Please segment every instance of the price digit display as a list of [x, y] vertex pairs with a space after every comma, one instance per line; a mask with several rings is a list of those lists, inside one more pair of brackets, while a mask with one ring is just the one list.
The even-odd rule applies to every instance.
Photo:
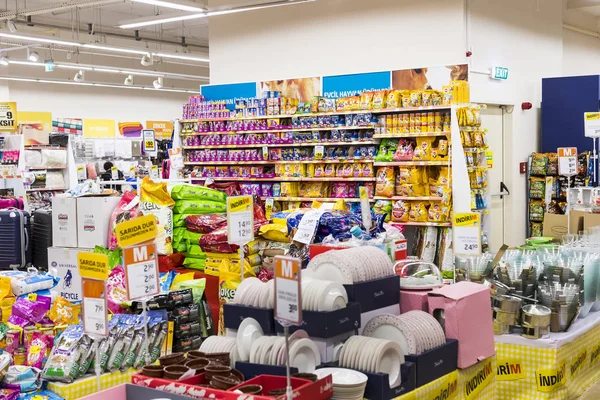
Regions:
[[471, 256], [469, 255], [479, 256], [481, 253], [481, 221], [479, 213], [462, 213], [453, 215], [453, 234], [454, 252], [456, 255]]
[[100, 336], [107, 336], [108, 332], [107, 326], [108, 322], [106, 300], [103, 296], [105, 292], [105, 282], [103, 281], [91, 279], [83, 279], [82, 283], [83, 291], [83, 320], [84, 332], [88, 334]]
[[248, 243], [254, 239], [253, 201], [251, 196], [236, 196], [227, 198], [228, 233], [228, 242], [241, 245]]
[[128, 296], [129, 300], [135, 300], [158, 294], [160, 290], [157, 264], [156, 247], [154, 244], [147, 244], [130, 247], [123, 250], [124, 261]]
[[299, 326], [302, 322], [301, 295], [301, 259], [283, 256], [275, 256], [275, 318], [280, 321]]

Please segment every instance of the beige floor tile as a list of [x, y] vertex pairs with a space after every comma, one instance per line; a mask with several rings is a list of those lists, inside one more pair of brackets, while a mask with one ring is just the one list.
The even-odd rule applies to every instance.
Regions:
[[583, 394], [579, 399], [580, 400], [596, 400], [600, 399], [600, 381], [598, 381], [588, 389]]

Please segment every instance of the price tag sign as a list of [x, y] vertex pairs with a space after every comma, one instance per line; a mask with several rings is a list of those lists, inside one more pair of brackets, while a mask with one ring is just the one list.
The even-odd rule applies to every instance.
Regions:
[[78, 166], [77, 169], [77, 176], [78, 180], [82, 180], [87, 179], [87, 172], [85, 166]]
[[170, 149], [168, 150], [169, 158], [171, 162], [171, 168], [178, 170], [179, 170], [183, 169], [184, 165], [183, 157], [182, 155], [181, 148], [176, 148], [178, 149]]
[[324, 156], [324, 146], [322, 145], [316, 145], [314, 151], [314, 159], [317, 160], [322, 160]]
[[587, 137], [596, 138], [600, 137], [600, 112], [585, 112], [584, 115], [584, 135]]
[[371, 212], [369, 204], [368, 192], [366, 186], [362, 186], [359, 188], [359, 192], [361, 211], [362, 221], [365, 228], [369, 231], [372, 226], [372, 219]]
[[151, 178], [154, 179], [158, 179], [159, 177], [159, 175], [158, 166], [154, 165], [152, 165], [151, 170]]
[[156, 248], [155, 244], [145, 244], [136, 246], [124, 248], [123, 251], [124, 264], [126, 279], [127, 295], [129, 300], [136, 300], [156, 295], [160, 292], [158, 268], [157, 263]]
[[113, 167], [115, 166], [111, 167], [111, 176], [112, 180], [119, 180], [118, 170], [117, 167]]
[[105, 286], [105, 282], [100, 280], [84, 279], [82, 281], [83, 295], [83, 325], [85, 333], [101, 336], [108, 336], [108, 323], [107, 306], [105, 296], [106, 289]]
[[155, 135], [154, 130], [144, 130], [142, 131], [143, 139], [143, 151], [148, 155], [156, 155], [157, 150], [156, 146]]
[[471, 256], [477, 256], [481, 255], [481, 219], [479, 213], [459, 213], [453, 215], [453, 235], [454, 255]]
[[156, 219], [155, 215], [147, 215], [123, 222], [116, 225], [116, 233], [118, 245], [123, 248], [126, 247], [131, 246], [152, 240], [157, 236]]
[[254, 238], [253, 200], [251, 196], [234, 196], [227, 198], [228, 239], [228, 242], [233, 244], [244, 245], [255, 239]]
[[301, 276], [301, 260], [297, 258], [282, 256], [275, 256], [275, 281], [274, 285], [275, 291], [275, 318], [280, 321], [293, 325], [302, 325]]
[[106, 255], [102, 254], [86, 252], [78, 252], [78, 266], [80, 277], [87, 279], [94, 279], [102, 281], [106, 280], [108, 276], [108, 258]]
[[305, 213], [300, 222], [296, 232], [293, 238], [293, 240], [304, 244], [309, 245], [312, 241], [320, 218], [326, 210], [320, 209], [312, 209]]
[[263, 146], [262, 148], [263, 160], [269, 160], [269, 150], [267, 146]]
[[558, 156], [558, 167], [559, 175], [570, 177], [578, 174], [578, 159], [577, 148], [572, 147], [570, 148], [557, 148]]

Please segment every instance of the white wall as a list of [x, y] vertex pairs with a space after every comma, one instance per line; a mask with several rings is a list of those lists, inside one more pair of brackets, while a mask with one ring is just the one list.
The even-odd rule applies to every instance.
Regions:
[[[426, 2], [409, 0], [322, 0], [312, 3], [210, 18], [211, 84], [313, 76], [444, 65], [465, 62], [467, 48], [472, 48], [473, 56], [468, 60], [473, 70], [486, 71], [494, 64], [509, 67], [511, 76], [507, 82], [491, 81], [487, 75], [471, 74], [472, 102], [515, 105], [513, 113], [506, 117], [506, 130], [511, 133], [505, 139], [504, 181], [513, 194], [506, 198], [506, 211], [511, 217], [506, 223], [506, 235], [511, 246], [523, 243], [525, 236], [525, 211], [526, 207], [525, 176], [519, 174], [519, 163], [538, 148], [539, 117], [541, 93], [541, 78], [560, 75], [562, 71], [562, 20], [563, 4], [559, 1], [515, 0], [432, 0]], [[521, 111], [520, 104], [527, 101], [535, 105], [531, 111]], [[465, 17], [465, 4], [470, 12]]]
[[600, 39], [576, 32], [565, 29], [563, 31], [563, 74], [567, 76], [580, 75], [596, 75], [600, 74]]
[[[182, 105], [187, 101], [189, 94], [129, 89], [119, 89], [37, 83], [11, 82], [8, 86], [8, 100], [17, 102], [18, 111], [52, 111], [53, 117], [113, 119], [119, 121], [140, 121], [144, 124], [146, 120], [172, 120], [181, 116]], [[3, 92], [3, 86], [0, 81], [0, 96]]]

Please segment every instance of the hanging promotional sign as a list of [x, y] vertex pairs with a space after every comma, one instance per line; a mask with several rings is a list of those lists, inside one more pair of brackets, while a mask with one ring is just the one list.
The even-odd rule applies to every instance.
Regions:
[[17, 126], [17, 107], [16, 102], [0, 102], [0, 131], [12, 131], [16, 130]]
[[116, 121], [111, 119], [83, 119], [83, 136], [91, 138], [112, 138], [116, 137]]
[[158, 140], [165, 139], [170, 139], [172, 135], [174, 127], [173, 122], [169, 121], [146, 121], [146, 129], [150, 130], [154, 130], [155, 134], [155, 138]]

